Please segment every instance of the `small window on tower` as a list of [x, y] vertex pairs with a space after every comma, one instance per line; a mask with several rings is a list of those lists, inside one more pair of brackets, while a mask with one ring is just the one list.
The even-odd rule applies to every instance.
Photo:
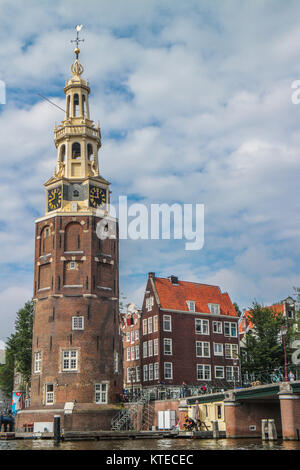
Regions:
[[75, 159], [80, 158], [81, 154], [81, 150], [80, 143], [76, 142], [75, 141], [72, 145], [72, 158]]
[[85, 96], [83, 93], [82, 98], [83, 115], [85, 117], [86, 115], [86, 107]]
[[65, 144], [63, 144], [60, 149], [60, 161], [63, 162], [64, 162], [65, 158]]
[[87, 146], [87, 156], [89, 161], [90, 161], [93, 154], [93, 149], [92, 144], [89, 143]]
[[74, 117], [76, 117], [79, 113], [78, 114], [79, 106], [79, 96], [76, 92], [76, 94], [74, 94]]

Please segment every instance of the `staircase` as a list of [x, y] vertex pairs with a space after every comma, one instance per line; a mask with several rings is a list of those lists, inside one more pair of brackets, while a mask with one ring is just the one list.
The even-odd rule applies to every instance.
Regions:
[[124, 408], [112, 419], [111, 424], [111, 429], [115, 431], [128, 430], [137, 430], [138, 417], [140, 413], [142, 423], [142, 430], [149, 429], [152, 425], [153, 420], [155, 411], [153, 406], [149, 402], [149, 398], [145, 396], [141, 396], [136, 400], [128, 404], [128, 407]]
[[150, 402], [147, 398], [144, 403], [142, 419], [142, 430], [150, 430], [153, 424], [155, 415], [155, 408]]

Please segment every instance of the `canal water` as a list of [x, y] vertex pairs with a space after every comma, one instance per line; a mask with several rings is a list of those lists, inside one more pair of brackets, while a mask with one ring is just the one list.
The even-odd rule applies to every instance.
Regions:
[[0, 450], [58, 450], [99, 450], [114, 451], [121, 450], [125, 451], [142, 450], [179, 451], [224, 450], [296, 450], [300, 450], [300, 441], [283, 441], [279, 440], [274, 442], [263, 441], [259, 439], [221, 439], [217, 440], [209, 439], [183, 439], [178, 438], [174, 439], [156, 439], [126, 440], [79, 441], [75, 442], [62, 442], [58, 445], [55, 445], [53, 440], [22, 440], [0, 441]]

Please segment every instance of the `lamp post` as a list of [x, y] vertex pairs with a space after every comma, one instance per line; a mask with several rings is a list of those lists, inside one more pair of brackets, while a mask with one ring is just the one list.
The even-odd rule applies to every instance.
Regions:
[[287, 327], [283, 325], [284, 326], [281, 326], [280, 330], [283, 343], [284, 349], [285, 367], [284, 382], [288, 382], [289, 381], [288, 377], [287, 368], [287, 363], [286, 346], [286, 341]]

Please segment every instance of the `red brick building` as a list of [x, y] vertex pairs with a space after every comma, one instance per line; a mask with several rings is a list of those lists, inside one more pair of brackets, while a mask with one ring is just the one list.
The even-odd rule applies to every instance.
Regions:
[[[118, 232], [113, 239], [100, 239], [97, 234], [98, 223], [108, 214], [110, 193], [109, 184], [99, 173], [98, 151], [101, 146], [100, 128], [91, 119], [89, 113], [89, 83], [82, 78], [83, 68], [78, 59], [79, 49], [75, 49], [76, 59], [71, 68], [73, 76], [65, 85], [66, 105], [65, 118], [59, 126], [55, 126], [55, 143], [57, 150], [57, 164], [53, 176], [45, 183], [46, 191], [45, 215], [36, 221], [35, 237], [34, 286], [34, 312], [31, 396], [31, 407], [18, 414], [17, 427], [21, 428], [24, 422], [53, 421], [53, 415], [59, 413], [64, 421], [63, 426], [70, 429], [84, 429], [87, 425], [87, 416], [89, 416], [89, 430], [94, 426], [98, 429], [110, 428], [110, 417], [117, 412], [110, 404], [115, 403], [122, 390], [122, 354], [118, 307], [119, 289], [119, 273]], [[63, 411], [67, 402], [68, 418]]]
[[140, 395], [141, 389], [141, 375], [140, 338], [140, 327], [141, 311], [132, 303], [127, 306], [127, 313], [122, 313], [122, 319], [121, 328], [123, 336], [123, 367], [124, 389], [127, 395], [132, 396]]
[[180, 281], [177, 277], [173, 276], [166, 278], [155, 277], [155, 273], [149, 273], [142, 310], [141, 327], [141, 368], [143, 388], [155, 392], [156, 396], [177, 396], [183, 389], [183, 381], [190, 388], [200, 389], [206, 386], [215, 390], [234, 386], [239, 378], [239, 361], [238, 316], [228, 294], [222, 293], [219, 287], [192, 282]]

